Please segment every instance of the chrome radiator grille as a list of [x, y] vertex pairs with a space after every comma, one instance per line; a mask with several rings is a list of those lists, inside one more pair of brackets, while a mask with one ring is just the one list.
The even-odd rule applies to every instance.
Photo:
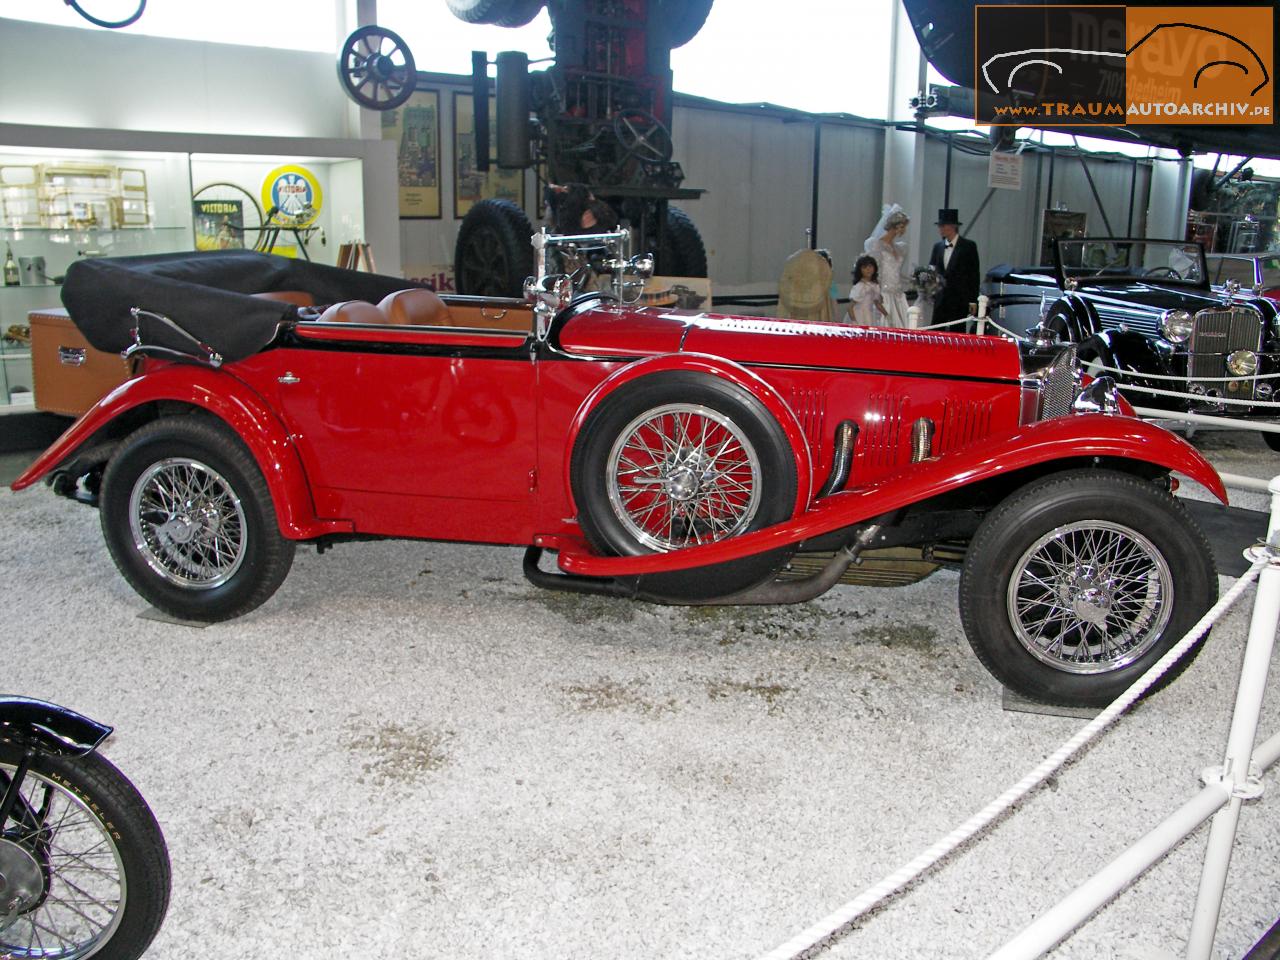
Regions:
[[1040, 419], [1047, 420], [1069, 415], [1072, 411], [1072, 406], [1075, 396], [1076, 345], [1066, 346], [1046, 371], [1042, 391]]
[[[1212, 378], [1220, 378], [1231, 375], [1226, 367], [1226, 358], [1233, 352], [1239, 350], [1259, 351], [1261, 344], [1261, 318], [1255, 310], [1238, 308], [1206, 309], [1195, 313], [1193, 331], [1188, 343], [1188, 388], [1197, 393], [1197, 387], [1212, 396], [1227, 395], [1229, 385], [1218, 379], [1215, 383]], [[1239, 399], [1253, 399], [1255, 381], [1242, 378], [1230, 395]]]

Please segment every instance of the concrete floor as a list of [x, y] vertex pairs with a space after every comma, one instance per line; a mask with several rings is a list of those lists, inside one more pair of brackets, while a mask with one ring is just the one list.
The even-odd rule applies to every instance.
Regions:
[[[972, 655], [960, 629], [951, 572], [896, 591], [845, 587], [797, 608], [680, 609], [538, 591], [522, 580], [518, 549], [401, 542], [348, 544], [322, 556], [303, 549], [281, 591], [259, 611], [232, 623], [197, 629], [150, 620], [105, 553], [95, 511], [35, 490], [0, 494], [2, 630], [7, 691], [59, 701], [118, 727], [105, 750], [147, 796], [167, 835], [174, 866], [173, 906], [148, 960], [283, 954], [291, 957], [470, 958], [755, 958], [915, 857], [1051, 754], [1083, 720], [1002, 710], [1000, 689]], [[988, 832], [835, 942], [824, 958], [984, 957], [1198, 790], [1200, 770], [1220, 762], [1253, 592], [1225, 618], [1186, 675], [1144, 704]], [[1151, 958], [1183, 951], [1205, 839], [1199, 832], [1056, 950], [1054, 958]], [[1245, 807], [1215, 957], [1240, 958], [1275, 921], [1280, 891], [1280, 802], [1270, 795]], [[1263, 477], [1280, 471], [1280, 460], [1251, 435], [1204, 434], [1196, 441], [1221, 469]], [[1280, 730], [1280, 701], [1270, 696], [1259, 733]], [[1266, 496], [1244, 495], [1241, 505], [1261, 510]]]

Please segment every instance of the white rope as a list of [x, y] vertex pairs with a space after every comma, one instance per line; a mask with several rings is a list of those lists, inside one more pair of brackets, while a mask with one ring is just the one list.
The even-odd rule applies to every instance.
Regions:
[[1263, 560], [1254, 564], [1218, 602], [1157, 663], [1073, 737], [1020, 781], [917, 857], [854, 899], [776, 948], [761, 956], [758, 960], [791, 960], [811, 956], [878, 904], [899, 891], [971, 839], [1062, 767], [1068, 760], [1112, 723], [1166, 673], [1203, 635], [1257, 577], [1268, 561]]
[[[1247, 420], [1144, 407], [1134, 407], [1135, 413], [1145, 420], [1163, 423], [1182, 423], [1190, 425], [1202, 424], [1214, 428], [1255, 431], [1262, 433], [1280, 433], [1280, 425], [1266, 420]], [[1219, 474], [1225, 478], [1226, 474]]]
[[1174, 375], [1165, 375], [1122, 369], [1100, 365], [1094, 365], [1091, 369], [1131, 376], [1136, 376], [1145, 379], [1178, 381], [1184, 382], [1191, 378], [1199, 382], [1229, 382], [1245, 380], [1253, 381], [1255, 380], [1280, 379], [1280, 373], [1265, 375], [1253, 375], [1246, 377], [1220, 377], [1216, 378], [1204, 377], [1193, 377]]
[[1116, 385], [1122, 392], [1133, 391], [1143, 392], [1153, 395], [1188, 399], [1198, 402], [1217, 405], [1222, 404], [1269, 408], [1280, 408], [1280, 402], [1232, 399], [1224, 397], [1191, 394], [1150, 388], [1126, 383]]
[[914, 329], [927, 330], [934, 330], [943, 329], [963, 324], [973, 323], [981, 327], [993, 328], [1002, 334], [1014, 339], [1024, 339], [1026, 334], [1019, 334], [1004, 327], [989, 318], [965, 317], [956, 320], [934, 324]]

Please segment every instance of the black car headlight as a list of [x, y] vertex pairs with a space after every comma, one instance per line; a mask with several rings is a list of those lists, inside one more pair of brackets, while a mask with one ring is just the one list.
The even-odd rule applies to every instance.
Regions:
[[1176, 309], [1163, 312], [1161, 319], [1161, 331], [1166, 339], [1175, 343], [1183, 343], [1190, 337], [1194, 327], [1194, 321], [1192, 315], [1184, 310]]
[[1257, 372], [1259, 359], [1257, 354], [1248, 350], [1236, 350], [1227, 357], [1226, 365], [1230, 373], [1236, 376], [1247, 377], [1252, 376]]

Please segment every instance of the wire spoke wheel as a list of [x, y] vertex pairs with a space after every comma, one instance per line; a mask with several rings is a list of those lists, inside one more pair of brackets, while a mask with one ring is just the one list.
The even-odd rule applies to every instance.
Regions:
[[1119, 669], [1141, 657], [1163, 633], [1171, 615], [1174, 579], [1167, 560], [1145, 536], [1126, 526], [1113, 522], [1085, 521], [1057, 527], [1034, 542], [1016, 563], [1007, 591], [1007, 611], [1017, 639], [1037, 659], [1065, 672], [1087, 674]]
[[653, 550], [663, 551], [713, 542], [741, 533], [752, 523], [760, 504], [761, 462], [745, 432], [724, 415], [701, 405], [673, 403], [647, 411], [634, 419], [620, 433], [609, 454], [607, 464], [607, 488], [611, 506], [626, 530], [640, 543]]
[[[27, 865], [36, 868], [43, 879], [44, 893], [37, 901], [7, 919], [0, 904], [0, 957], [71, 960], [92, 955], [114, 936], [123, 916], [127, 898], [127, 886], [121, 853], [111, 834], [83, 800], [54, 781], [32, 770], [24, 776], [14, 814], [0, 828], [0, 864], [7, 876]], [[0, 795], [9, 786], [14, 766], [0, 763]]]
[[248, 542], [244, 508], [230, 483], [212, 468], [191, 458], [168, 458], [152, 464], [135, 482], [129, 504], [130, 529], [137, 549], [151, 569], [176, 586], [202, 590], [213, 589], [227, 582], [239, 569], [245, 557]]

